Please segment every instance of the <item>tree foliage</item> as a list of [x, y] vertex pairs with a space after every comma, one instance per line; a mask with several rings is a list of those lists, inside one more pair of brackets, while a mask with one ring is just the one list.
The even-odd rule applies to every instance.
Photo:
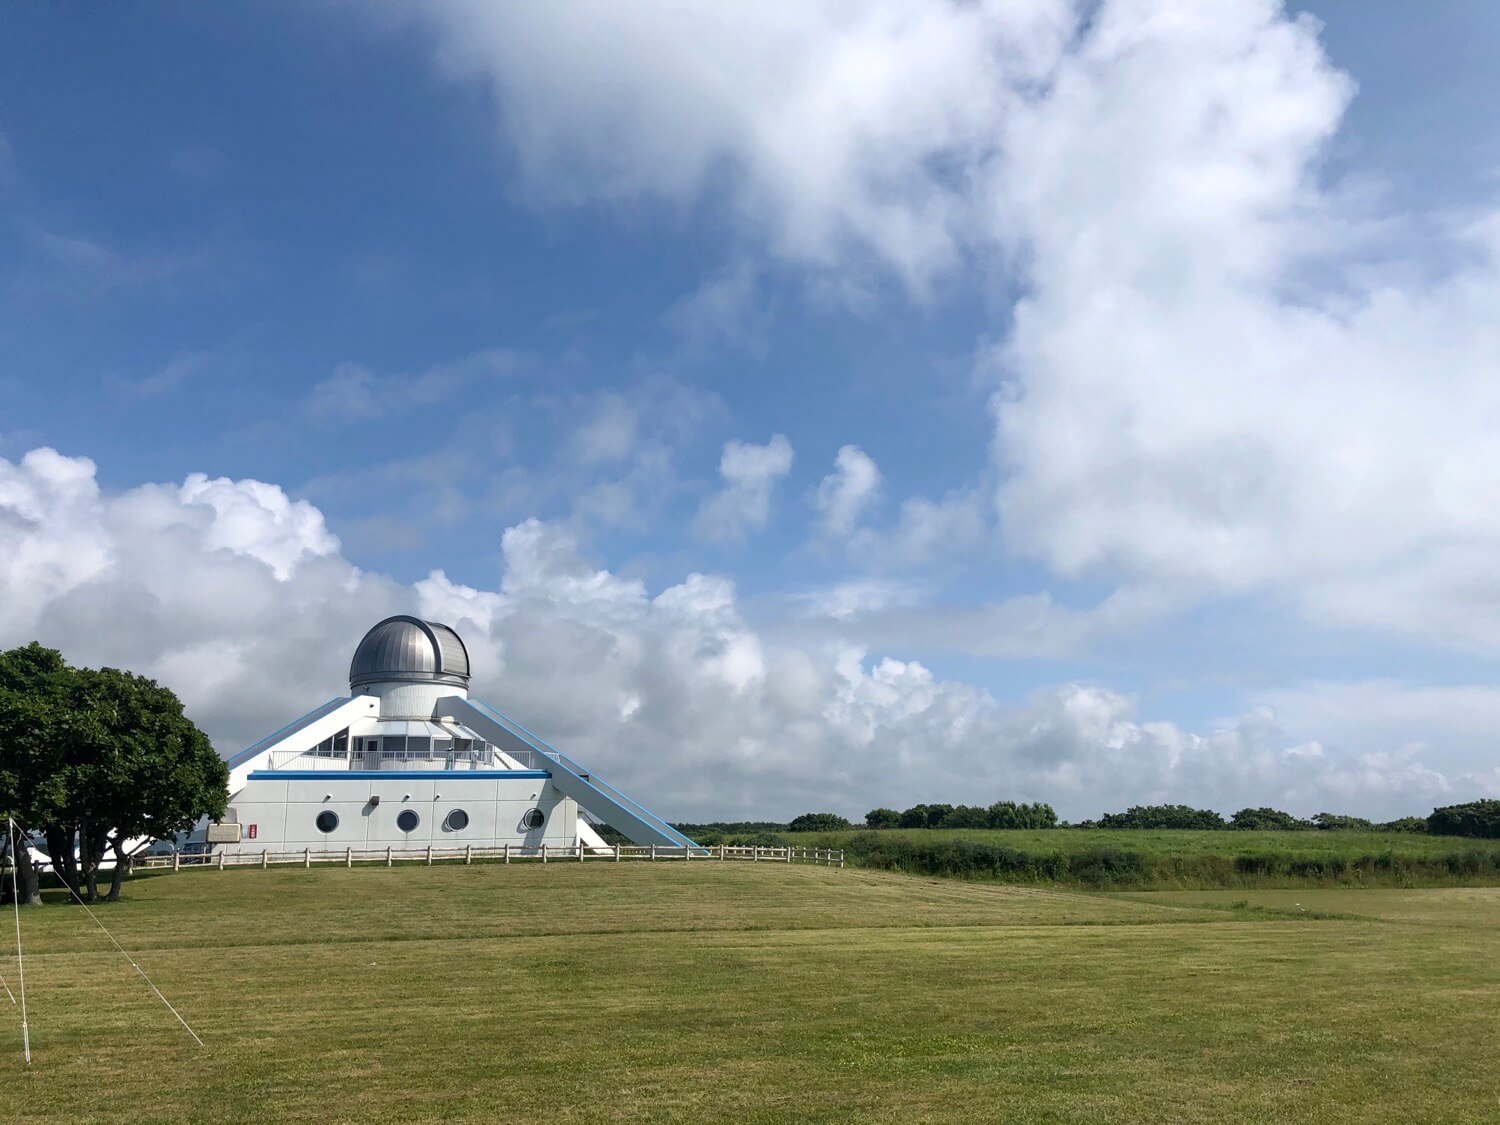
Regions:
[[798, 815], [788, 824], [788, 830], [794, 832], [817, 831], [833, 831], [851, 828], [851, 822], [838, 814], [826, 812], [815, 812]]
[[1359, 817], [1321, 812], [1312, 817], [1312, 825], [1319, 830], [1328, 831], [1373, 831], [1375, 826], [1370, 820]]
[[1408, 816], [1391, 821], [1378, 824], [1374, 826], [1375, 830], [1385, 832], [1395, 832], [1425, 834], [1429, 831], [1428, 818]]
[[1243, 830], [1304, 830], [1314, 828], [1313, 823], [1296, 817], [1283, 811], [1267, 807], [1240, 809], [1230, 819], [1230, 827]]
[[865, 822], [866, 827], [873, 829], [886, 829], [899, 827], [901, 815], [898, 811], [888, 808], [877, 808], [866, 813]]
[[1500, 799], [1483, 799], [1474, 802], [1437, 808], [1427, 819], [1428, 831], [1435, 835], [1448, 835], [1481, 838], [1500, 838]]
[[1098, 827], [1106, 829], [1184, 829], [1207, 830], [1224, 829], [1226, 825], [1225, 819], [1213, 810], [1193, 809], [1188, 805], [1132, 806], [1123, 813], [1109, 813], [1099, 818]]
[[206, 737], [186, 716], [175, 694], [155, 681], [113, 668], [72, 668], [57, 651], [34, 644], [0, 653], [0, 814], [12, 817], [25, 832], [43, 834], [58, 875], [84, 899], [96, 899], [98, 870], [109, 849], [117, 859], [109, 899], [117, 899], [128, 858], [125, 842], [138, 837], [167, 838], [193, 827], [203, 816], [221, 817], [227, 801], [227, 768]]

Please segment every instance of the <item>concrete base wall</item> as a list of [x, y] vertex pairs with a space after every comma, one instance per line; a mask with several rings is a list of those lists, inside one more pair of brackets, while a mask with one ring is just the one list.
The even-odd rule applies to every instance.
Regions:
[[[342, 775], [333, 771], [315, 779], [253, 778], [230, 798], [231, 817], [242, 825], [240, 844], [215, 847], [228, 852], [329, 851], [394, 848], [398, 851], [436, 848], [489, 847], [511, 845], [572, 847], [577, 845], [577, 805], [554, 788], [546, 778], [467, 778], [455, 771], [437, 779], [394, 775], [373, 777]], [[315, 822], [322, 811], [334, 812], [339, 822], [332, 832], [321, 832]], [[396, 824], [403, 809], [416, 812], [418, 824], [408, 833]], [[541, 827], [527, 830], [522, 817], [535, 807], [546, 817]], [[460, 809], [469, 817], [465, 828], [455, 829], [449, 814]]]

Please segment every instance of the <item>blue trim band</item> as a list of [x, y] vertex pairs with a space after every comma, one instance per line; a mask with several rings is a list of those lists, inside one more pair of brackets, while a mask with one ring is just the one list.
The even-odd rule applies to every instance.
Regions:
[[550, 779], [551, 775], [547, 770], [519, 770], [494, 771], [444, 770], [398, 770], [376, 771], [323, 770], [258, 770], [250, 773], [247, 780], [359, 780], [366, 781], [382, 779], [389, 780], [504, 780], [508, 779], [523, 780]]

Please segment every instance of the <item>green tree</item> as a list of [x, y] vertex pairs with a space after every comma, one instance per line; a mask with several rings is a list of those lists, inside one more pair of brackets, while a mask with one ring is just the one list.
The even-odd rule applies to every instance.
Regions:
[[837, 814], [825, 812], [807, 813], [797, 816], [787, 825], [790, 832], [833, 831], [852, 828], [850, 821]]
[[866, 827], [874, 829], [885, 829], [899, 827], [901, 820], [901, 814], [894, 809], [884, 808], [876, 808], [866, 814], [865, 821]]
[[1186, 805], [1160, 805], [1156, 806], [1131, 806], [1126, 812], [1106, 814], [1099, 819], [1098, 827], [1108, 829], [1222, 829], [1227, 827], [1223, 817], [1213, 810], [1194, 809]]
[[1057, 815], [1050, 805], [1041, 803], [1028, 803], [1022, 804], [1012, 801], [1002, 801], [992, 804], [987, 811], [987, 823], [989, 827], [999, 829], [1023, 829], [1050, 828], [1057, 826]]
[[945, 814], [938, 826], [945, 829], [988, 828], [988, 814], [984, 807], [976, 806], [958, 805]]
[[1234, 829], [1251, 830], [1305, 830], [1313, 827], [1311, 822], [1299, 819], [1283, 811], [1267, 807], [1247, 808], [1237, 811], [1231, 818], [1230, 827]]
[[1371, 831], [1375, 826], [1367, 819], [1358, 817], [1321, 812], [1312, 817], [1312, 823], [1318, 830], [1329, 831], [1347, 831], [1351, 830], [1362, 831]]
[[1450, 835], [1483, 838], [1500, 838], [1500, 799], [1483, 799], [1465, 804], [1436, 808], [1428, 818], [1428, 831], [1435, 835]]
[[917, 804], [903, 811], [900, 815], [899, 824], [900, 828], [924, 828], [928, 826], [928, 819], [929, 807], [925, 804]]
[[926, 806], [927, 821], [925, 826], [929, 828], [938, 828], [953, 810], [954, 806], [944, 803], [930, 804]]
[[1380, 823], [1374, 826], [1376, 830], [1384, 832], [1394, 832], [1424, 834], [1430, 831], [1427, 818], [1408, 816], [1391, 821]]
[[33, 642], [26, 647], [0, 652], [0, 815], [16, 825], [5, 841], [7, 860], [16, 866], [16, 886], [23, 904], [40, 904], [39, 876], [28, 855], [28, 836], [61, 815], [68, 796], [66, 772], [62, 764], [62, 748], [69, 718], [67, 691], [70, 671], [59, 653]]
[[149, 679], [116, 669], [70, 668], [59, 654], [35, 644], [0, 654], [0, 804], [25, 830], [43, 833], [58, 876], [88, 901], [97, 898], [97, 873], [108, 850], [117, 860], [108, 899], [117, 900], [128, 863], [126, 841], [136, 837], [167, 838], [189, 829], [205, 816], [222, 817], [227, 800], [227, 768], [203, 733], [186, 717], [176, 694]]

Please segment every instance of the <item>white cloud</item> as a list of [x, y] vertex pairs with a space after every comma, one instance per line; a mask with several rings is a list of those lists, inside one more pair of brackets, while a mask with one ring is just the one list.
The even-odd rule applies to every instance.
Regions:
[[820, 512], [825, 533], [837, 537], [845, 537], [852, 533], [865, 510], [878, 498], [882, 484], [882, 476], [874, 460], [855, 444], [842, 446], [836, 454], [834, 471], [823, 478], [813, 498], [814, 507]]
[[1079, 608], [1058, 602], [1048, 593], [1016, 595], [990, 602], [940, 602], [921, 586], [878, 579], [859, 579], [795, 597], [801, 611], [799, 624], [790, 631], [806, 642], [833, 637], [875, 648], [1009, 659], [1055, 659], [1083, 654], [1101, 639], [1124, 634], [1181, 609], [1187, 599], [1173, 591], [1149, 587], [1120, 587], [1095, 605]]
[[720, 473], [724, 483], [721, 489], [701, 505], [694, 525], [696, 533], [709, 540], [730, 541], [743, 539], [748, 532], [763, 529], [769, 520], [771, 508], [771, 494], [775, 483], [790, 472], [794, 455], [791, 445], [785, 435], [777, 434], [763, 446], [731, 439], [725, 444], [720, 464]]
[[286, 580], [304, 558], [330, 556], [339, 550], [338, 540], [326, 529], [322, 513], [304, 500], [291, 501], [279, 487], [254, 480], [233, 481], [226, 478], [209, 479], [205, 474], [192, 473], [177, 492], [183, 505], [208, 507], [214, 513], [200, 540], [206, 550], [222, 550], [253, 558], [269, 566], [277, 580]]
[[758, 630], [746, 620], [729, 579], [698, 573], [657, 592], [585, 560], [563, 526], [528, 519], [502, 538], [503, 577], [493, 591], [459, 585], [438, 571], [410, 588], [358, 570], [340, 556], [317, 511], [266, 484], [192, 476], [182, 486], [146, 485], [116, 495], [100, 492], [91, 462], [38, 449], [16, 464], [0, 460], [0, 646], [40, 639], [82, 663], [116, 663], [164, 679], [226, 752], [239, 748], [343, 688], [349, 655], [363, 630], [386, 613], [414, 610], [456, 624], [475, 655], [475, 690], [670, 816], [785, 816], [817, 806], [857, 814], [877, 804], [1012, 797], [1049, 800], [1074, 818], [1144, 800], [1180, 800], [1226, 808], [1268, 802], [1308, 813], [1324, 808], [1392, 815], [1475, 794], [1486, 784], [1482, 765], [1439, 770], [1443, 740], [1490, 728], [1495, 699], [1452, 693], [1427, 710], [1426, 745], [1348, 751], [1291, 737], [1269, 708], [1256, 709], [1202, 735], [1138, 717], [1133, 699], [1102, 687], [1068, 683], [1009, 705], [968, 684], [941, 679], [920, 663], [870, 655], [843, 643], [800, 643]]
[[308, 413], [319, 420], [346, 423], [377, 418], [414, 407], [434, 405], [450, 398], [468, 385], [510, 375], [517, 369], [517, 354], [505, 348], [489, 348], [477, 351], [453, 361], [436, 365], [414, 374], [380, 375], [362, 364], [351, 362], [340, 363], [328, 378], [314, 385], [306, 403]]
[[689, 354], [705, 352], [713, 344], [724, 343], [742, 349], [758, 359], [764, 359], [768, 350], [768, 340], [773, 314], [770, 301], [762, 292], [759, 278], [752, 267], [744, 263], [737, 263], [718, 271], [707, 279], [690, 295], [677, 303], [665, 317], [666, 323], [679, 333]]
[[926, 600], [925, 592], [920, 587], [878, 579], [866, 579], [846, 580], [830, 587], [797, 595], [794, 599], [801, 607], [804, 616], [811, 619], [826, 618], [842, 622], [899, 607], [920, 604]]
[[438, 30], [440, 58], [450, 74], [488, 84], [534, 199], [550, 205], [651, 196], [688, 206], [709, 185], [727, 185], [730, 207], [780, 256], [822, 269], [869, 259], [892, 271], [918, 292], [958, 259], [970, 213], [967, 172], [992, 146], [1015, 85], [1039, 80], [1073, 29], [1069, 7], [1045, 0], [1002, 3], [816, 2], [772, 6], [732, 0], [690, 7], [665, 0], [624, 6], [601, 0], [576, 5], [496, 5], [473, 0], [450, 0], [409, 9]]
[[584, 465], [623, 460], [635, 449], [638, 439], [639, 411], [625, 396], [615, 392], [605, 392], [595, 401], [591, 414], [573, 434], [572, 443], [574, 457]]
[[[741, 246], [805, 268], [822, 289], [868, 289], [872, 262], [920, 296], [938, 275], [973, 261], [1024, 292], [995, 358], [1006, 384], [995, 400], [997, 500], [1007, 543], [1067, 575], [1191, 585], [1206, 592], [1282, 590], [1319, 618], [1490, 648], [1500, 645], [1500, 604], [1473, 568], [1500, 548], [1500, 514], [1488, 486], [1500, 473], [1500, 341], [1491, 312], [1500, 300], [1500, 212], [1485, 198], [1460, 218], [1385, 213], [1376, 193], [1328, 182], [1322, 163], [1356, 87], [1324, 54], [1315, 20], [1272, 0], [985, 3], [795, 4], [516, 6], [456, 0], [422, 7], [449, 72], [491, 85], [506, 135], [537, 198], [572, 203], [653, 197], [684, 206], [725, 199], [740, 223]], [[936, 517], [965, 516], [962, 503], [939, 512], [918, 502], [905, 515], [910, 553], [951, 540]]]
[[1323, 57], [1312, 21], [1288, 19], [1271, 3], [1194, 6], [1118, 3], [1105, 6], [1091, 31], [1057, 69], [1048, 90], [1013, 118], [994, 200], [998, 220], [1024, 252], [1030, 288], [1002, 357], [1012, 385], [996, 402], [1001, 509], [1011, 542], [1070, 574], [1092, 570], [1231, 591], [1286, 587], [1321, 620], [1414, 632], [1451, 641], [1500, 643], [1500, 603], [1472, 563], [1500, 547], [1500, 512], [1488, 497], [1500, 467], [1500, 342], [1491, 312], [1500, 296], [1493, 220], [1449, 232], [1464, 249], [1460, 264], [1436, 279], [1408, 259], [1383, 257], [1379, 241], [1354, 241], [1349, 202], [1319, 182], [1319, 162], [1353, 88]]
[[922, 497], [912, 497], [902, 502], [897, 520], [887, 529], [859, 528], [848, 538], [850, 553], [874, 569], [914, 568], [945, 562], [950, 563], [967, 561], [968, 553], [982, 544], [987, 536], [986, 505], [982, 496], [975, 490], [958, 490], [937, 501]]

